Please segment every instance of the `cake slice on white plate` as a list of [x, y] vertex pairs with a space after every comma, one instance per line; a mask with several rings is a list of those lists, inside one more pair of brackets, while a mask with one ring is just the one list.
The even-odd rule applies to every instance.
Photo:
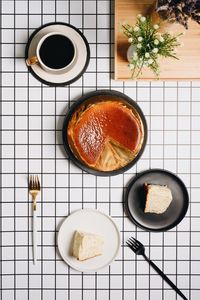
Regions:
[[99, 235], [91, 233], [89, 233], [81, 231], [76, 231], [74, 235], [73, 244], [72, 255], [77, 258], [77, 260], [83, 261], [84, 260], [98, 256], [102, 254], [103, 242], [104, 244], [103, 238]]
[[144, 212], [147, 213], [152, 213], [161, 214], [165, 212], [169, 206], [173, 198], [172, 199], [172, 194], [170, 189], [165, 185], [147, 184], [145, 184], [146, 194], [146, 202]]

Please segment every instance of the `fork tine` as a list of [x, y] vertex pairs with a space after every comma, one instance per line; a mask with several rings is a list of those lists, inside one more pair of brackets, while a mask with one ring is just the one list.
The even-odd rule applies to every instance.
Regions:
[[35, 189], [35, 175], [33, 175], [33, 189]]
[[35, 186], [35, 189], [37, 189], [37, 178], [35, 174], [34, 179], [35, 183], [34, 181]]
[[135, 245], [139, 247], [140, 246], [142, 245], [138, 240], [132, 237], [130, 238]]
[[35, 188], [37, 191], [37, 176], [35, 174]]
[[127, 245], [131, 246], [131, 244], [129, 240], [127, 240], [126, 243]]
[[137, 240], [135, 238], [131, 237], [130, 240], [130, 241], [133, 245], [138, 246]]
[[138, 245], [139, 246], [143, 246], [143, 245], [139, 240], [135, 239], [134, 239]]
[[130, 237], [128, 241], [131, 246], [129, 247], [135, 252], [140, 248], [140, 244], [139, 243], [135, 238], [131, 237], [131, 239]]
[[40, 183], [39, 176], [37, 175], [30, 175], [29, 180], [29, 189], [32, 190], [36, 190], [40, 191]]
[[131, 248], [131, 245], [127, 240], [126, 243], [128, 246], [129, 247]]
[[36, 188], [36, 177], [37, 176], [33, 175], [33, 185], [34, 191]]
[[126, 243], [131, 249], [132, 246], [129, 241], [126, 241]]
[[37, 182], [37, 189], [40, 190], [40, 183], [38, 175], [36, 176]]
[[126, 243], [131, 250], [136, 253], [137, 249], [138, 248], [134, 245], [133, 245], [127, 241]]
[[29, 189], [31, 190], [33, 187], [32, 175], [30, 175], [29, 180]]
[[134, 250], [137, 248], [137, 245], [129, 239], [127, 242], [126, 242], [129, 247]]

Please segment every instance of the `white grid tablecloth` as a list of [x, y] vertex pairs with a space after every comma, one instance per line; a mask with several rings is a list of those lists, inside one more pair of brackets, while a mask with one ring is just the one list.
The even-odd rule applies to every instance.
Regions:
[[[52, 0], [46, 1], [10, 0], [2, 0], [2, 161], [2, 213], [1, 282], [2, 288], [0, 292], [3, 300], [54, 299], [64, 300], [95, 299], [127, 300], [131, 299], [144, 300], [148, 299], [165, 300], [179, 299], [175, 293], [148, 265], [141, 257], [137, 257], [124, 245], [128, 237], [135, 236], [147, 246], [147, 253], [151, 258], [178, 286], [190, 300], [200, 300], [200, 185], [200, 82], [119, 82], [112, 80], [113, 72], [113, 1], [77, 0]], [[148, 123], [149, 133], [147, 146], [142, 157], [136, 165], [126, 173], [112, 177], [98, 177], [84, 173], [66, 158], [63, 148], [61, 136], [62, 123], [70, 104], [83, 94], [101, 88], [118, 90], [136, 100], [145, 114]], [[129, 221], [123, 210], [123, 188], [138, 171], [156, 167], [167, 169], [177, 174], [186, 184], [190, 197], [190, 205], [187, 215], [177, 227], [165, 233], [148, 233], [138, 228]], [[81, 30], [90, 43], [91, 59], [86, 73], [77, 81], [69, 86], [54, 88], [43, 85], [28, 72], [24, 62], [25, 45], [31, 33], [41, 25], [53, 21], [68, 22]], [[81, 208], [96, 208], [112, 216], [120, 229], [122, 241], [121, 250], [117, 259], [108, 267], [94, 274], [82, 274], [71, 269], [62, 261], [57, 251], [56, 236], [59, 225], [70, 212]], [[28, 194], [27, 179], [28, 174], [39, 174], [43, 188], [38, 203], [39, 243], [38, 247], [39, 257], [37, 265], [33, 266], [32, 255], [32, 223], [31, 200]]]

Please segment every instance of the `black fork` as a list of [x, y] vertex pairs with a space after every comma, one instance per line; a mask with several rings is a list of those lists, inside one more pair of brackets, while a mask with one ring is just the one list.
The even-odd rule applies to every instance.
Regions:
[[174, 284], [157, 266], [145, 255], [145, 248], [143, 244], [134, 238], [132, 237], [126, 242], [130, 249], [137, 255], [142, 255], [145, 259], [154, 269], [173, 289], [184, 299], [187, 300], [187, 299], [185, 296]]

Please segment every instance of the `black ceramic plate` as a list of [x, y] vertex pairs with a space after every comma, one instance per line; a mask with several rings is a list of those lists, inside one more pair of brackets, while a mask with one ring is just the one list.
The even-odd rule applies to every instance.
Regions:
[[[187, 190], [184, 184], [177, 176], [170, 172], [165, 170], [157, 169], [151, 169], [138, 174], [129, 184], [125, 196], [125, 208], [129, 217], [135, 224], [144, 229], [150, 231], [163, 231], [168, 230], [172, 228], [178, 224], [184, 217], [187, 211], [189, 203], [189, 198]], [[170, 205], [166, 211], [162, 214], [148, 213], [144, 213], [145, 199], [146, 196], [144, 187], [144, 183], [156, 184], [163, 185], [167, 185], [171, 190], [173, 199]]]
[[[63, 138], [64, 147], [70, 159], [79, 167], [83, 170], [87, 172], [95, 175], [104, 176], [110, 176], [119, 174], [124, 172], [133, 166], [138, 160], [141, 156], [144, 150], [146, 144], [147, 138], [147, 126], [145, 118], [140, 108], [135, 101], [134, 102], [131, 98], [120, 92], [112, 90], [101, 90], [97, 91], [91, 92], [79, 98], [71, 107], [68, 112], [64, 121], [62, 134]], [[123, 101], [126, 105], [131, 106], [136, 110], [140, 117], [143, 124], [144, 130], [144, 137], [142, 146], [138, 154], [130, 163], [123, 167], [119, 169], [112, 171], [99, 171], [89, 167], [83, 163], [75, 156], [70, 147], [68, 141], [67, 136], [67, 132], [68, 124], [73, 114], [80, 105], [84, 103], [93, 103], [94, 98], [94, 102], [101, 101], [104, 96], [107, 96], [114, 101]]]

